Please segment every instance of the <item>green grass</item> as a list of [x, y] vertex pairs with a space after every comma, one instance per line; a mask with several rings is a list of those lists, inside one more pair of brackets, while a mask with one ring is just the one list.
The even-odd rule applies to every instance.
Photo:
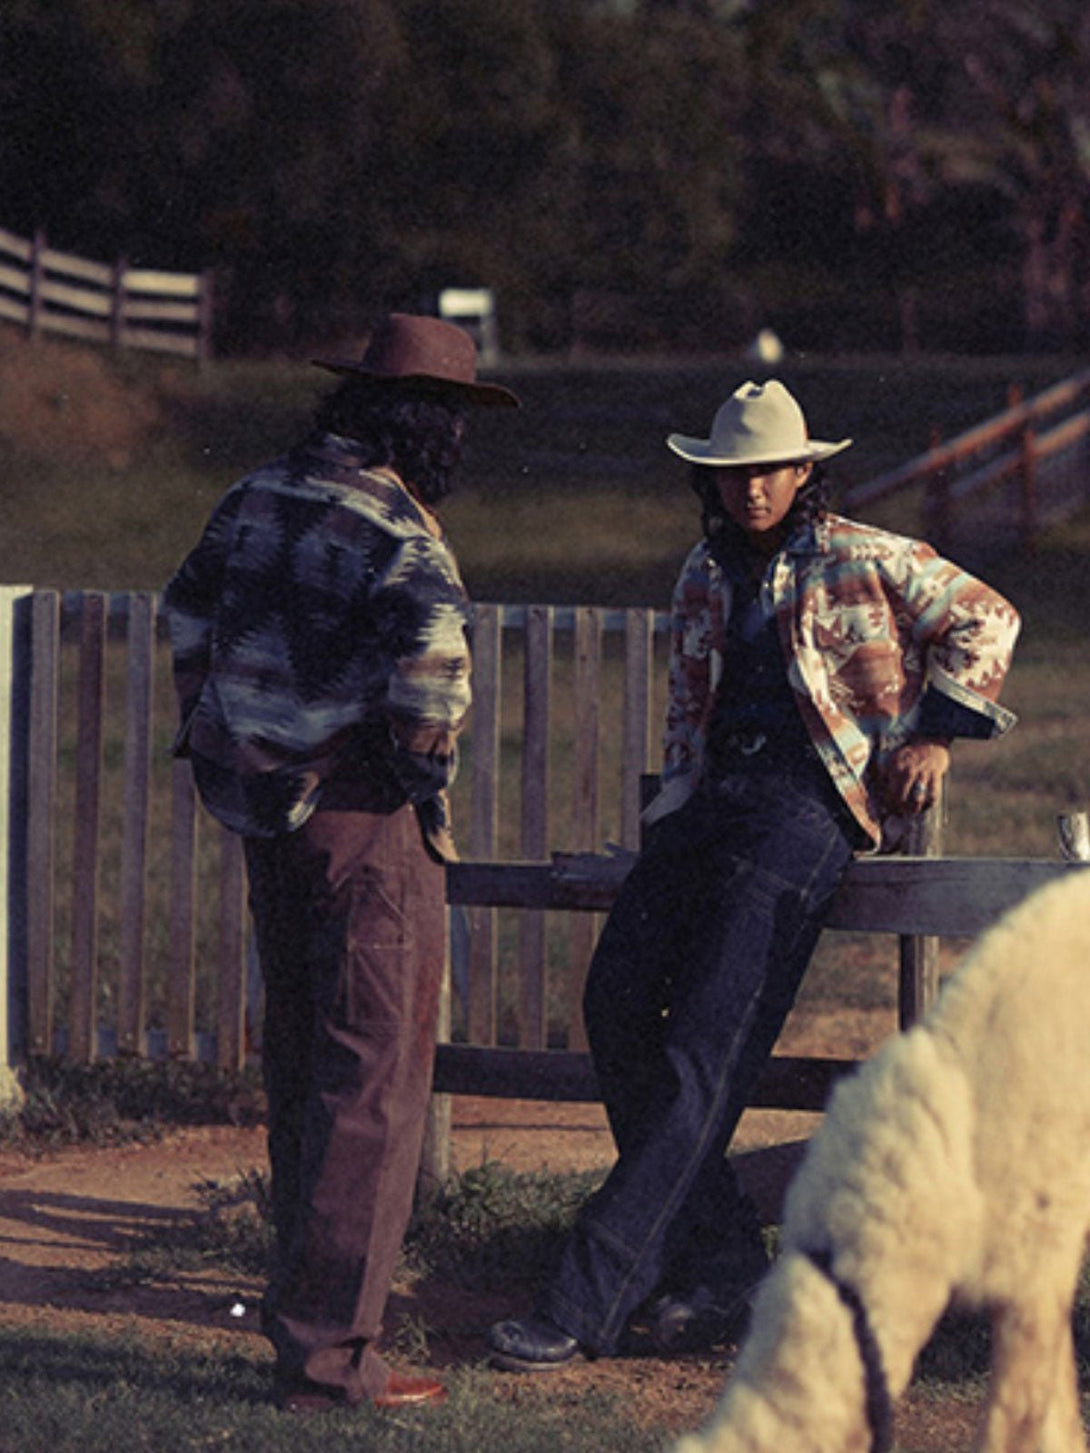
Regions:
[[[501, 1388], [484, 1363], [464, 1360], [443, 1372], [452, 1394], [445, 1408], [390, 1418], [365, 1409], [306, 1420], [286, 1419], [269, 1404], [270, 1354], [246, 1344], [238, 1350], [196, 1350], [190, 1340], [0, 1328], [0, 1446], [4, 1453], [111, 1453], [118, 1446], [163, 1450], [286, 1449], [450, 1450], [455, 1453], [504, 1448], [516, 1453], [593, 1449], [598, 1453], [650, 1453], [669, 1445], [669, 1430], [637, 1415], [621, 1396], [581, 1390], [577, 1384], [540, 1390], [515, 1381]], [[475, 1290], [499, 1289], [523, 1304], [595, 1180], [586, 1174], [518, 1173], [489, 1162], [453, 1179], [436, 1199], [417, 1210], [407, 1238], [402, 1274], [418, 1280], [434, 1279]], [[221, 1280], [261, 1275], [269, 1257], [268, 1196], [264, 1178], [252, 1171], [230, 1185], [206, 1185], [201, 1213], [153, 1233], [107, 1270], [84, 1278], [84, 1291], [114, 1292], [126, 1285], [170, 1280], [195, 1268], [218, 1270]], [[951, 1313], [943, 1318], [919, 1358], [913, 1384], [919, 1394], [940, 1403], [977, 1400], [988, 1375], [992, 1341], [986, 1317], [978, 1314]], [[447, 1330], [404, 1315], [388, 1329], [395, 1353], [419, 1363], [442, 1361]], [[1090, 1379], [1090, 1274], [1084, 1271], [1075, 1305], [1074, 1328], [1080, 1380]], [[716, 1358], [728, 1377], [730, 1357]]]
[[591, 1448], [597, 1453], [656, 1453], [666, 1445], [662, 1430], [640, 1428], [627, 1413], [621, 1397], [569, 1390], [513, 1405], [490, 1394], [495, 1376], [474, 1368], [456, 1371], [448, 1380], [451, 1398], [443, 1408], [386, 1415], [363, 1409], [308, 1418], [286, 1418], [268, 1403], [268, 1366], [257, 1356], [152, 1348], [135, 1337], [121, 1339], [41, 1333], [20, 1337], [0, 1328], [0, 1447], [7, 1453], [118, 1453], [119, 1449], [167, 1453], [192, 1453], [215, 1449], [270, 1453], [463, 1453], [489, 1453], [502, 1448], [514, 1453], [560, 1453]]
[[[26, 340], [0, 328], [0, 500], [6, 519], [0, 546], [0, 581], [67, 588], [158, 589], [193, 542], [213, 502], [235, 477], [291, 444], [308, 425], [311, 411], [330, 379], [304, 362], [214, 362], [199, 371], [172, 363]], [[663, 359], [569, 367], [553, 362], [510, 363], [501, 375], [523, 397], [524, 409], [473, 418], [461, 483], [445, 515], [472, 595], [483, 600], [663, 605], [698, 521], [684, 466], [663, 445], [669, 431], [704, 433], [718, 404], [752, 369], [736, 357], [707, 360]], [[1052, 357], [986, 359], [792, 356], [778, 372], [803, 400], [815, 434], [855, 437], [856, 444], [837, 464], [845, 488], [927, 449], [936, 431], [948, 437], [1004, 408], [1009, 384], [1020, 383], [1028, 396], [1082, 366], [1082, 360]]]
[[[189, 1341], [87, 1333], [78, 1335], [0, 1327], [0, 1449], [8, 1453], [116, 1453], [116, 1448], [147, 1448], [162, 1453], [193, 1449], [353, 1450], [473, 1453], [507, 1447], [513, 1453], [541, 1453], [594, 1448], [597, 1453], [649, 1453], [665, 1446], [664, 1430], [640, 1425], [618, 1396], [554, 1389], [544, 1398], [497, 1395], [495, 1374], [482, 1363], [464, 1363], [443, 1374], [452, 1395], [443, 1409], [390, 1416], [364, 1409], [309, 1419], [284, 1418], [269, 1404], [271, 1353], [250, 1350], [198, 1352]], [[455, 1179], [415, 1215], [407, 1238], [401, 1274], [414, 1279], [439, 1278], [467, 1288], [498, 1287], [521, 1299], [557, 1247], [594, 1178], [584, 1175], [517, 1175], [491, 1162]], [[205, 1185], [200, 1212], [154, 1232], [111, 1266], [80, 1279], [85, 1294], [116, 1292], [126, 1286], [167, 1281], [196, 1269], [220, 1271], [226, 1280], [264, 1275], [271, 1249], [267, 1183], [252, 1171], [229, 1185]], [[394, 1354], [420, 1363], [432, 1357], [431, 1337], [441, 1342], [444, 1333], [406, 1315], [388, 1328]]]

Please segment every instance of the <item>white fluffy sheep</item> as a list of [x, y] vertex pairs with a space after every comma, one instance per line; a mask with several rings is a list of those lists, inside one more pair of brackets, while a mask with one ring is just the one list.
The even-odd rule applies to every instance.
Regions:
[[1021, 903], [983, 936], [965, 958], [920, 1026], [891, 1040], [866, 1066], [838, 1087], [786, 1197], [781, 1256], [757, 1294], [750, 1329], [718, 1409], [704, 1431], [681, 1440], [675, 1453], [863, 1453], [886, 1441], [881, 1422], [910, 1379], [915, 1358], [949, 1304], [990, 1309], [993, 1329], [991, 1384], [977, 1444], [988, 1453], [1065, 1453], [1086, 1447], [1079, 1412], [1071, 1331], [1072, 1301], [1090, 1222], [1090, 871], [1074, 870]]

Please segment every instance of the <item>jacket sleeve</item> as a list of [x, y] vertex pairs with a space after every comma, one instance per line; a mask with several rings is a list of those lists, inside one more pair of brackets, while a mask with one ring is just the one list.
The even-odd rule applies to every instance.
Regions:
[[168, 619], [172, 655], [174, 682], [179, 708], [181, 726], [176, 750], [184, 751], [186, 730], [202, 691], [210, 669], [214, 618], [221, 587], [224, 563], [234, 532], [243, 494], [242, 488], [234, 488], [225, 495], [210, 517], [199, 541], [164, 588], [161, 605]]
[[1015, 722], [1014, 714], [999, 704], [998, 699], [1007, 674], [1020, 626], [1019, 612], [1000, 593], [941, 556], [924, 542], [913, 542], [897, 585], [912, 620], [912, 634], [924, 652], [926, 675], [919, 722], [922, 730], [946, 727], [936, 735], [990, 737], [1002, 734]]
[[470, 657], [467, 634], [469, 605], [450, 554], [441, 542], [423, 535], [406, 540], [388, 564], [371, 597], [370, 607], [386, 669], [383, 700], [377, 705], [389, 728], [394, 772], [410, 800], [420, 804], [445, 790], [453, 782], [457, 767], [457, 739], [470, 707]]

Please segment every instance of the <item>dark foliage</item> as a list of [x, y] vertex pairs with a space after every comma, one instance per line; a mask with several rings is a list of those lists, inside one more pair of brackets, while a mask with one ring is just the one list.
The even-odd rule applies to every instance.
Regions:
[[489, 286], [497, 293], [505, 347], [733, 348], [770, 323], [798, 348], [919, 346], [970, 351], [1085, 345], [1090, 307], [1090, 170], [1081, 141], [1090, 107], [1090, 20], [1079, 0], [985, 0], [972, 6], [921, 0], [893, 7], [838, 0], [756, 5], [733, 0], [252, 0], [79, 0], [10, 0], [0, 15], [0, 167], [6, 180], [0, 226], [88, 256], [216, 272], [220, 351], [300, 348], [358, 335], [381, 306], [426, 306], [445, 285]]

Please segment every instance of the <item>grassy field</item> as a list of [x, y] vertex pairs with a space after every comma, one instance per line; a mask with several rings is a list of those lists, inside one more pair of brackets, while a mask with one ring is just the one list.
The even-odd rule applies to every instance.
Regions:
[[[297, 439], [329, 377], [304, 363], [212, 363], [200, 372], [174, 364], [25, 341], [0, 329], [0, 498], [6, 521], [0, 540], [0, 582], [69, 588], [159, 589], [196, 536], [212, 503], [234, 478]], [[685, 466], [663, 447], [670, 430], [704, 434], [718, 404], [751, 370], [738, 359], [682, 360], [573, 367], [525, 363], [504, 368], [502, 378], [519, 392], [525, 408], [474, 417], [460, 486], [445, 515], [470, 591], [477, 600], [665, 605], [682, 556], [695, 537], [697, 517]], [[1031, 395], [1079, 366], [1069, 359], [790, 359], [779, 372], [804, 403], [814, 434], [857, 441], [838, 463], [838, 478], [848, 488], [927, 448], [935, 431], [947, 438], [1003, 408], [1012, 383]]]

